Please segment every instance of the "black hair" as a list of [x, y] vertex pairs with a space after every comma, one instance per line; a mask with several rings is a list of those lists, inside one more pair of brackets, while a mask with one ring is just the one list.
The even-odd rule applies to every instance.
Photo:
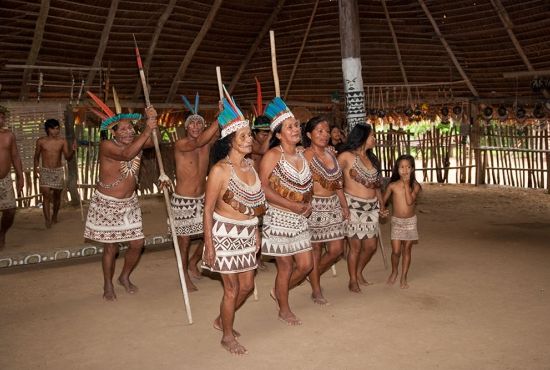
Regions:
[[311, 140], [307, 135], [307, 133], [311, 133], [321, 122], [328, 122], [326, 118], [322, 116], [316, 116], [312, 118], [303, 126], [302, 131], [302, 141], [303, 147], [308, 148], [311, 144]]
[[401, 161], [405, 160], [409, 161], [411, 168], [410, 180], [409, 185], [411, 189], [414, 189], [414, 185], [416, 181], [415, 176], [415, 161], [413, 157], [409, 154], [401, 154], [396, 160], [392, 169], [392, 175], [391, 173], [390, 183], [399, 181], [400, 179], [399, 170], [399, 166]]
[[237, 133], [233, 132], [225, 137], [216, 141], [212, 147], [210, 155], [211, 166], [215, 164], [220, 160], [226, 157], [229, 153], [231, 149], [231, 143], [236, 134]]
[[269, 126], [271, 122], [269, 118], [267, 116], [263, 115], [260, 115], [256, 117], [254, 121], [254, 127], [259, 125], [264, 126], [266, 125]]
[[276, 134], [280, 133], [282, 129], [282, 124], [279, 124], [275, 129], [272, 134], [269, 144], [269, 149], [270, 149], [277, 146], [281, 144], [281, 142], [279, 138], [277, 138]]
[[44, 126], [47, 135], [49, 129], [61, 126], [58, 120], [53, 118], [45, 121]]
[[[352, 151], [362, 146], [366, 141], [373, 130], [371, 125], [367, 124], [356, 124], [347, 137], [347, 141], [345, 145], [343, 145], [339, 153], [347, 151]], [[380, 174], [381, 168], [380, 162], [378, 158], [374, 153], [372, 148], [366, 150], [366, 154], [372, 164]]]

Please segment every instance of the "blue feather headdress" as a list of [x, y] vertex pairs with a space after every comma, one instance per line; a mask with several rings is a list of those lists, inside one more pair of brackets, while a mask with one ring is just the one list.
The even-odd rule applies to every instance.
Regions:
[[182, 94], [181, 98], [184, 104], [191, 113], [191, 115], [187, 117], [186, 122], [185, 120], [184, 126], [187, 130], [187, 128], [190, 122], [194, 120], [198, 120], [202, 122], [203, 125], [205, 122], [204, 118], [200, 115], [198, 114], [199, 108], [199, 95], [197, 91], [195, 98], [195, 102], [194, 106], [192, 106], [188, 99], [183, 95]]
[[264, 111], [264, 115], [268, 117], [271, 121], [270, 128], [272, 132], [285, 120], [289, 118], [293, 118], [294, 116], [284, 101], [279, 97], [275, 97], [267, 106]]
[[102, 120], [101, 125], [101, 131], [104, 131], [110, 129], [118, 124], [119, 121], [124, 120], [136, 121], [142, 118], [142, 115], [139, 113], [121, 113], [121, 109], [120, 105], [116, 91], [113, 86], [113, 98], [114, 98], [116, 114], [98, 97], [88, 90], [87, 93], [101, 110], [101, 112], [93, 108], [90, 108], [91, 111], [98, 116]]
[[223, 111], [219, 115], [217, 119], [221, 130], [221, 139], [242, 128], [249, 126], [249, 121], [245, 118], [243, 114], [237, 106], [234, 100], [228, 95], [227, 90], [223, 87], [226, 97], [222, 98], [223, 107]]

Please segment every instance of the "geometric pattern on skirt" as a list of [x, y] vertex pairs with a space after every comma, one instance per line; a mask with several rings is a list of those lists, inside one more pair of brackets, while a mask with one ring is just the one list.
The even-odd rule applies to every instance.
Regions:
[[16, 204], [15, 195], [14, 191], [10, 172], [4, 178], [0, 180], [0, 210], [3, 210], [16, 208]]
[[411, 241], [415, 241], [419, 239], [417, 228], [417, 216], [415, 215], [409, 218], [400, 218], [392, 216], [391, 221], [391, 240]]
[[172, 192], [171, 203], [172, 212], [174, 217], [174, 224], [177, 236], [190, 236], [204, 233], [203, 232], [203, 218], [204, 198], [204, 194], [198, 197], [189, 197], [181, 196]]
[[270, 256], [289, 256], [311, 250], [311, 235], [309, 231], [308, 222], [307, 218], [301, 215], [274, 207], [269, 207], [263, 218], [262, 237], [262, 254]]
[[39, 171], [40, 176], [39, 181], [40, 187], [48, 187], [54, 189], [63, 189], [64, 185], [64, 167], [53, 168], [49, 168], [41, 167]]
[[212, 240], [215, 251], [215, 262], [213, 266], [208, 266], [203, 264], [206, 259], [204, 252], [202, 258], [203, 262], [202, 268], [223, 274], [238, 273], [252, 270], [257, 268], [256, 253], [256, 233], [258, 222], [257, 217], [247, 220], [235, 220], [220, 215], [214, 212], [213, 215], [214, 222], [212, 230]]
[[350, 213], [350, 219], [346, 227], [346, 233], [348, 238], [367, 239], [373, 238], [378, 236], [379, 218], [379, 203], [377, 198], [369, 199], [364, 199], [345, 193]]
[[143, 239], [144, 237], [142, 226], [142, 217], [137, 196], [135, 193], [130, 197], [121, 199], [105, 195], [96, 190], [91, 199], [86, 222], [84, 234], [84, 238], [104, 243], [122, 242]]
[[335, 194], [331, 196], [325, 197], [313, 196], [311, 204], [312, 206], [312, 212], [308, 220], [309, 227], [312, 242], [324, 242], [342, 239], [345, 237], [345, 227], [343, 221], [342, 210], [340, 202], [337, 195]]

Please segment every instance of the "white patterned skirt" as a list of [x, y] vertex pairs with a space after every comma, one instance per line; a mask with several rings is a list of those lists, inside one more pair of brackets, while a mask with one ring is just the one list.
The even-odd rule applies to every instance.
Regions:
[[312, 242], [324, 242], [342, 239], [345, 237], [345, 227], [343, 222], [343, 218], [341, 205], [337, 195], [335, 194], [328, 197], [313, 196], [312, 201], [312, 213], [308, 220], [309, 227]]
[[0, 179], [0, 210], [4, 210], [16, 208], [16, 201], [10, 171], [3, 179]]
[[173, 192], [171, 199], [171, 206], [174, 219], [174, 224], [177, 236], [189, 236], [201, 234], [203, 233], [203, 219], [204, 195], [197, 197], [189, 197], [181, 196]]
[[350, 219], [347, 224], [346, 231], [348, 238], [367, 239], [373, 238], [378, 236], [379, 218], [379, 212], [380, 206], [377, 198], [365, 199], [353, 196], [346, 193], [345, 194], [350, 212]]
[[52, 189], [64, 189], [64, 167], [53, 168], [49, 168], [41, 167], [39, 173], [40, 174], [39, 181], [40, 187], [48, 187]]
[[214, 212], [213, 216], [214, 222], [212, 230], [212, 239], [215, 252], [215, 262], [213, 266], [208, 266], [204, 264], [206, 258], [203, 251], [203, 262], [202, 268], [223, 274], [236, 273], [244, 272], [257, 268], [256, 253], [256, 234], [258, 223], [258, 217], [248, 220], [235, 220], [220, 215]]
[[144, 237], [142, 226], [142, 215], [137, 196], [135, 193], [131, 197], [121, 199], [105, 195], [96, 190], [93, 194], [87, 216], [84, 234], [84, 238], [104, 243], [109, 243], [122, 242], [143, 239]]
[[263, 218], [262, 237], [262, 255], [274, 256], [276, 257], [289, 256], [311, 250], [311, 235], [309, 231], [307, 218], [301, 215], [288, 211], [270, 206]]
[[417, 228], [417, 216], [415, 215], [409, 218], [405, 218], [391, 217], [391, 240], [414, 241], [419, 239]]

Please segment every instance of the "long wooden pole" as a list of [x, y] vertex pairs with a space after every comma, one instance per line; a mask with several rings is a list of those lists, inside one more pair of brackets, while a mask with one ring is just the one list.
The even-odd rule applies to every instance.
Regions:
[[272, 65], [272, 69], [275, 88], [275, 95], [276, 97], [280, 97], [280, 89], [278, 73], [277, 66], [276, 51], [274, 30], [269, 30], [270, 38], [271, 57]]
[[[176, 256], [180, 281], [183, 293], [187, 316], [189, 324], [193, 323], [188, 291], [184, 275], [182, 262], [176, 230], [174, 224], [174, 218], [170, 204], [170, 199], [166, 185], [163, 189], [164, 198], [167, 211], [169, 218], [169, 224]], [[145, 78], [141, 59], [137, 43], [134, 36], [135, 49], [136, 57], [146, 105], [146, 107], [151, 107], [148, 88]], [[157, 136], [156, 130], [153, 130], [152, 134], [158, 166], [159, 166], [160, 177], [166, 177]]]

